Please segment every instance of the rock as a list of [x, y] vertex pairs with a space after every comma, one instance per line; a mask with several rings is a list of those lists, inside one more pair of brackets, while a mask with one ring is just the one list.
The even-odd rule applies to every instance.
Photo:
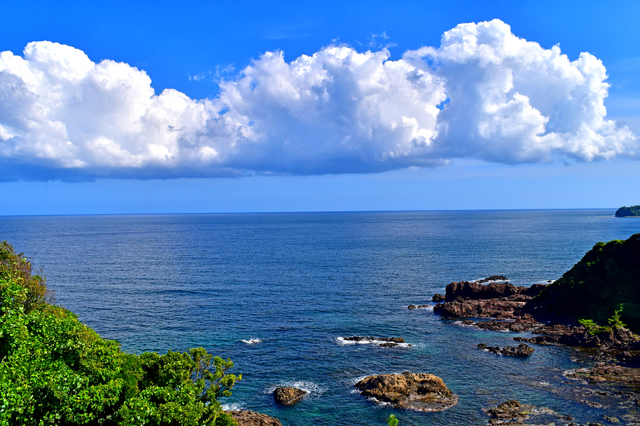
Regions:
[[509, 281], [509, 279], [507, 277], [499, 275], [495, 275], [475, 281], [477, 283], [481, 283], [497, 281]]
[[594, 384], [602, 382], [616, 382], [616, 384], [635, 389], [640, 388], [640, 369], [636, 368], [626, 367], [613, 364], [599, 364], [586, 369], [571, 370], [565, 373], [566, 377], [586, 380], [589, 384]]
[[407, 306], [409, 310], [420, 309], [427, 308], [431, 305], [424, 304], [416, 305], [412, 304]]
[[468, 318], [472, 317], [485, 318], [512, 319], [520, 316], [522, 308], [546, 287], [542, 284], [536, 284], [529, 287], [517, 286], [507, 283], [497, 283], [493, 282], [485, 285], [475, 282], [461, 281], [463, 282], [453, 282], [447, 285], [444, 303], [436, 304], [433, 311], [443, 316]]
[[513, 321], [500, 321], [496, 320], [472, 322], [469, 324], [484, 330], [499, 331], [526, 332], [536, 330], [543, 325], [528, 317], [520, 317]]
[[465, 299], [449, 302], [439, 303], [434, 306], [434, 312], [442, 316], [448, 317], [469, 318], [492, 318], [511, 319], [516, 317], [519, 311], [526, 302], [517, 300], [520, 296], [513, 298], [490, 299], [480, 300]]
[[493, 418], [502, 419], [514, 419], [523, 420], [527, 418], [527, 412], [532, 410], [533, 406], [521, 404], [518, 400], [510, 400], [505, 402], [504, 402], [493, 408], [487, 410], [486, 413]]
[[537, 296], [548, 286], [544, 284], [534, 284], [529, 287], [523, 288], [525, 289], [521, 291], [521, 294], [523, 294], [532, 298]]
[[434, 294], [433, 298], [432, 296], [432, 301], [437, 303], [445, 301], [445, 295], [439, 294]]
[[264, 414], [248, 411], [235, 411], [228, 411], [229, 414], [238, 422], [238, 426], [282, 426], [281, 422], [277, 419]]
[[559, 344], [569, 346], [588, 348], [593, 348], [603, 351], [611, 352], [614, 356], [621, 351], [627, 351], [629, 356], [627, 361], [631, 362], [635, 357], [630, 351], [640, 351], [640, 342], [637, 336], [627, 329], [620, 327], [614, 327], [611, 329], [595, 335], [590, 334], [586, 328], [581, 326], [569, 326], [560, 324], [537, 327], [533, 332], [536, 336], [529, 338], [516, 337], [514, 340], [524, 342], [540, 344]]
[[535, 350], [522, 342], [518, 347], [512, 347], [510, 346], [502, 348], [498, 347], [492, 347], [487, 345], [483, 343], [478, 344], [478, 349], [485, 350], [492, 353], [499, 354], [506, 356], [523, 357], [527, 357], [531, 355]]
[[461, 281], [463, 282], [453, 282], [446, 286], [445, 302], [452, 302], [459, 299], [469, 299], [473, 300], [484, 299], [489, 299], [509, 296], [518, 294], [518, 290], [514, 285], [507, 283], [492, 283], [484, 285], [476, 282]]
[[431, 374], [405, 372], [401, 374], [390, 374], [369, 376], [356, 383], [355, 387], [365, 396], [374, 398], [379, 401], [391, 403], [394, 407], [418, 411], [442, 411], [455, 405], [459, 398], [446, 386], [441, 378]]
[[483, 280], [475, 282], [462, 281], [460, 282], [453, 282], [447, 285], [445, 292], [445, 302], [451, 302], [465, 299], [474, 300], [504, 298], [518, 295], [525, 296], [520, 300], [527, 301], [536, 296], [546, 287], [546, 284], [535, 284], [529, 287], [519, 286], [517, 287], [509, 283], [500, 283], [492, 282], [483, 286]]
[[[343, 338], [341, 339], [348, 342], [369, 343], [374, 343], [381, 347], [394, 347], [406, 342], [402, 337], [394, 337], [386, 338], [370, 336], [352, 336]], [[404, 346], [410, 346], [409, 344]]]
[[308, 392], [297, 388], [289, 387], [277, 387], [274, 392], [274, 398], [276, 402], [282, 405], [292, 405], [300, 401]]
[[496, 354], [500, 353], [500, 347], [492, 347], [487, 345], [483, 343], [481, 343], [477, 345], [478, 349], [483, 350], [485, 350], [492, 353], [496, 353]]
[[[485, 410], [485, 413], [491, 417], [489, 424], [529, 425], [556, 424], [559, 419], [563, 425], [568, 421], [572, 420], [572, 416], [561, 415], [546, 407], [538, 407], [526, 404], [522, 404], [516, 400], [509, 400], [498, 405], [498, 406]], [[531, 417], [535, 417], [535, 423], [522, 423]]]
[[523, 357], [527, 357], [533, 354], [534, 349], [524, 343], [522, 343], [516, 347], [510, 347], [512, 346], [505, 347], [499, 352], [505, 356]]

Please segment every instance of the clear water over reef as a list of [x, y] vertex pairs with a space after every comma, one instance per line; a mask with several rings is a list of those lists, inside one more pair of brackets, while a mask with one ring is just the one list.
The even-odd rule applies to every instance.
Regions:
[[[475, 346], [481, 342], [496, 346], [512, 345], [515, 334], [473, 330], [439, 318], [430, 309], [408, 310], [406, 305], [427, 303], [451, 281], [476, 279], [496, 274], [507, 275], [517, 286], [557, 279], [597, 242], [626, 238], [640, 231], [640, 218], [614, 218], [615, 209], [595, 210], [243, 214], [32, 217], [0, 217], [0, 239], [6, 239], [43, 269], [60, 305], [71, 310], [104, 337], [119, 340], [124, 350], [133, 352], [179, 350], [200, 346], [235, 362], [234, 372], [243, 374], [226, 406], [257, 411], [278, 417], [284, 425], [382, 425], [393, 412], [403, 425], [440, 425], [485, 424], [488, 418], [480, 410], [512, 398], [575, 416], [575, 421], [602, 421], [603, 412], [578, 401], [562, 374], [565, 369], [584, 367], [581, 355], [568, 348], [535, 346], [536, 351], [529, 359], [514, 359], [479, 351]], [[377, 405], [353, 391], [353, 384], [365, 375], [408, 371], [434, 373], [460, 397], [458, 406], [440, 413], [413, 413]], [[278, 407], [273, 401], [273, 387], [293, 384], [312, 393], [295, 407]], [[344, 344], [338, 338], [355, 335], [405, 338], [411, 348], [384, 348], [363, 344]], [[625, 407], [612, 415], [625, 415]]]

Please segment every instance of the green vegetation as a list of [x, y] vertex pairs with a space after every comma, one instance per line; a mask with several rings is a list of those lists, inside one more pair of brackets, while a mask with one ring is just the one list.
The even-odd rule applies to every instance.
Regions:
[[399, 422], [395, 415], [391, 414], [387, 420], [388, 426], [398, 426]]
[[615, 214], [616, 218], [617, 217], [640, 216], [640, 205], [634, 205], [636, 206], [632, 206], [628, 207], [624, 206], [618, 209]]
[[122, 352], [117, 341], [103, 339], [91, 329], [79, 322], [73, 313], [52, 304], [52, 295], [47, 291], [44, 278], [33, 274], [31, 265], [22, 253], [18, 254], [6, 241], [0, 244], [0, 426], [17, 425], [154, 425], [194, 425], [220, 426], [238, 424], [220, 408], [219, 398], [229, 396], [236, 381], [242, 378], [228, 373], [234, 363], [211, 355], [202, 348], [191, 349], [184, 353], [170, 351], [165, 355], [146, 353], [138, 356]]
[[595, 335], [610, 331], [617, 327], [622, 327], [627, 328], [627, 325], [621, 321], [621, 315], [623, 308], [622, 305], [618, 310], [614, 311], [614, 314], [607, 320], [608, 326], [600, 326], [594, 321], [590, 319], [580, 319], [579, 321], [580, 325], [584, 326], [591, 335]]
[[640, 333], [640, 234], [635, 234], [625, 241], [616, 240], [605, 243], [599, 242], [571, 269], [558, 280], [548, 286], [532, 301], [532, 305], [544, 308], [547, 313], [564, 315], [583, 320], [582, 324], [595, 333], [603, 331], [598, 324], [606, 324], [611, 327], [628, 325], [630, 329], [636, 333]]

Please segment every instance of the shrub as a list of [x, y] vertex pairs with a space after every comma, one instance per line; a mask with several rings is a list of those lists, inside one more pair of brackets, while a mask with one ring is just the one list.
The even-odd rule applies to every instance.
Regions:
[[142, 425], [229, 426], [237, 423], [223, 411], [217, 399], [229, 396], [234, 383], [242, 377], [227, 373], [234, 363], [211, 355], [203, 348], [195, 348], [183, 353], [170, 351], [165, 355], [147, 353], [137, 356], [122, 352], [117, 341], [102, 339], [95, 331], [81, 323], [73, 313], [50, 303], [52, 299], [41, 276], [32, 274], [31, 264], [5, 241], [0, 246], [0, 426], [11, 425]]

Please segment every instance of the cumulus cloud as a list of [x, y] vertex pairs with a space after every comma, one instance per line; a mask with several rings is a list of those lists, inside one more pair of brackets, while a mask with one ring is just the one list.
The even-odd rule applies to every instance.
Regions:
[[231, 176], [276, 173], [306, 174], [375, 172], [407, 167], [440, 165], [453, 158], [471, 158], [510, 164], [548, 162], [566, 157], [586, 161], [638, 155], [638, 139], [630, 130], [607, 119], [604, 101], [607, 95], [606, 70], [600, 60], [585, 52], [573, 62], [556, 47], [545, 49], [538, 44], [514, 36], [507, 24], [497, 20], [475, 24], [462, 24], [444, 34], [440, 46], [405, 52], [401, 60], [391, 61], [387, 50], [359, 52], [349, 46], [330, 46], [286, 63], [283, 52], [266, 52], [234, 77], [219, 82], [221, 91], [216, 99], [195, 100], [169, 88], [156, 96], [147, 73], [125, 64], [107, 60], [94, 64], [81, 50], [51, 42], [30, 42], [21, 57], [8, 51], [0, 54], [0, 179], [91, 178], [95, 177], [166, 178], [184, 176]]

